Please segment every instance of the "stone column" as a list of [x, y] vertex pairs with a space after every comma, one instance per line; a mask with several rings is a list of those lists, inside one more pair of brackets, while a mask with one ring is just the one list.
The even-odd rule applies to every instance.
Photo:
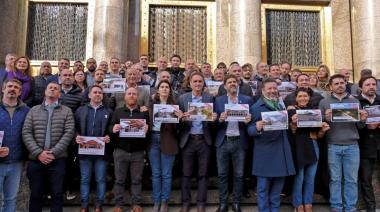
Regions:
[[354, 59], [353, 59], [355, 74], [355, 79], [360, 79], [360, 70], [366, 68], [370, 68], [373, 72], [375, 77], [380, 77], [380, 30], [379, 25], [380, 21], [380, 17], [378, 12], [380, 11], [380, 1], [376, 1], [370, 0], [366, 1], [360, 0], [351, 0], [351, 11], [352, 23], [353, 49], [353, 53]]
[[127, 30], [124, 23], [128, 23], [128, 8], [129, 0], [95, 0], [95, 11], [93, 39], [93, 56], [97, 61], [104, 60], [108, 60], [114, 56], [119, 58], [123, 60], [126, 54]]
[[231, 59], [239, 62], [240, 63], [246, 63], [248, 62], [254, 64], [261, 60], [261, 0], [230, 0], [231, 4], [230, 15], [230, 43]]

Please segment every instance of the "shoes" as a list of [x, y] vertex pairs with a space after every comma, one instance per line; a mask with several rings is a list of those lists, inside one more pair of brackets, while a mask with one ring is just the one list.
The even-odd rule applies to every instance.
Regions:
[[190, 208], [188, 204], [183, 204], [181, 208], [180, 212], [189, 212], [190, 210]]
[[168, 204], [166, 201], [161, 203], [160, 211], [158, 212], [168, 212]]
[[123, 208], [121, 207], [114, 207], [113, 212], [123, 212]]
[[303, 205], [301, 205], [295, 208], [295, 212], [305, 212], [305, 210]]
[[136, 205], [132, 207], [132, 211], [130, 212], [142, 212], [143, 211], [141, 207], [137, 205]]
[[239, 203], [233, 203], [232, 206], [232, 210], [235, 212], [242, 212], [241, 208]]
[[311, 204], [307, 204], [305, 205], [304, 206], [304, 211], [307, 212], [312, 212], [312, 205]]
[[217, 212], [228, 212], [228, 205], [223, 203], [221, 203], [216, 211]]
[[198, 205], [197, 210], [197, 212], [206, 212], [205, 207], [204, 205]]
[[95, 212], [102, 212], [102, 210], [103, 212], [102, 207], [96, 207], [95, 210]]
[[152, 212], [159, 212], [160, 210], [160, 205], [158, 204], [154, 204]]
[[80, 212], [89, 212], [88, 207], [86, 208], [82, 208], [81, 207]]
[[66, 191], [66, 199], [69, 200], [73, 200], [78, 196], [73, 193], [70, 193], [70, 191]]

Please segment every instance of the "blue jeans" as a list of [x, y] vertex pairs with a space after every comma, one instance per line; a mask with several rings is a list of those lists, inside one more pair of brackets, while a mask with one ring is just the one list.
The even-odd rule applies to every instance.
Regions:
[[16, 211], [16, 201], [21, 177], [22, 169], [22, 162], [14, 162], [16, 163], [12, 163], [6, 164], [0, 163], [0, 188], [2, 199], [1, 197], [0, 207], [0, 211], [5, 212], [12, 212]]
[[257, 204], [260, 212], [278, 212], [280, 211], [280, 207], [281, 199], [280, 194], [283, 188], [285, 181], [285, 177], [261, 177], [257, 176]]
[[[297, 174], [294, 179], [293, 189], [292, 196], [292, 202], [294, 207], [297, 207], [301, 205], [312, 204], [313, 200], [314, 186], [314, 180], [317, 169], [318, 164], [318, 160], [316, 162], [305, 167], [299, 170], [298, 170]], [[313, 143], [314, 148], [317, 158], [319, 158], [319, 150], [318, 146], [317, 141], [314, 140]]]
[[220, 203], [228, 204], [228, 178], [230, 165], [230, 161], [232, 161], [233, 171], [233, 182], [232, 203], [240, 203], [243, 187], [244, 165], [246, 152], [241, 145], [240, 141], [229, 141], [225, 140], [221, 146], [216, 149], [217, 163], [218, 171], [219, 187], [218, 185], [219, 191], [219, 199]]
[[[338, 145], [328, 144], [328, 162], [330, 177], [330, 181], [329, 185], [330, 189], [330, 200], [331, 208], [340, 211], [348, 211], [356, 211], [356, 207], [358, 196], [358, 184], [357, 186], [358, 178], [358, 172], [360, 160], [360, 154], [358, 145]], [[344, 180], [343, 184], [344, 188], [344, 195], [343, 193], [344, 201], [344, 206], [342, 199], [342, 179]]]
[[152, 173], [153, 200], [155, 204], [160, 204], [162, 202], [168, 202], [171, 190], [172, 180], [172, 171], [175, 155], [168, 155], [161, 152], [160, 145], [160, 134], [152, 134], [152, 142], [151, 147], [148, 153], [148, 156], [150, 161]]
[[95, 178], [97, 186], [97, 197], [95, 203], [95, 207], [101, 207], [104, 201], [105, 194], [106, 190], [106, 161], [101, 158], [97, 157], [84, 157], [79, 159], [81, 178], [80, 185], [81, 207], [86, 208], [88, 207], [90, 190], [90, 185], [93, 168], [95, 173]]

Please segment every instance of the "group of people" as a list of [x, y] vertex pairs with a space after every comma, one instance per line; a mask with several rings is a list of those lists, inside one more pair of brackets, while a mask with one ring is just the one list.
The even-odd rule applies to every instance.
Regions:
[[[219, 63], [213, 72], [210, 63], [203, 63], [200, 68], [193, 59], [186, 59], [184, 68], [180, 67], [182, 61], [180, 55], [172, 55], [169, 68], [166, 56], [158, 58], [155, 69], [149, 67], [149, 55], [141, 55], [138, 63], [134, 64], [129, 60], [123, 65], [116, 56], [97, 65], [95, 58], [89, 58], [85, 64], [77, 60], [71, 70], [70, 60], [63, 58], [58, 61], [58, 73], [53, 75], [51, 63], [45, 62], [41, 63], [39, 75], [32, 78], [30, 60], [26, 57], [7, 54], [5, 68], [0, 71], [0, 84], [2, 91], [0, 106], [0, 133], [3, 137], [0, 149], [0, 188], [2, 198], [1, 211], [15, 211], [22, 170], [26, 163], [30, 190], [29, 212], [42, 211], [44, 194], [49, 194], [51, 201], [51, 211], [62, 211], [64, 191], [70, 190], [70, 179], [75, 173], [72, 158], [79, 159], [81, 212], [89, 211], [89, 202], [91, 179], [94, 171], [96, 186], [95, 212], [100, 212], [105, 198], [107, 165], [112, 160], [114, 164], [114, 184], [112, 190], [115, 202], [114, 212], [124, 212], [126, 179], [130, 172], [131, 211], [137, 212], [142, 211], [142, 182], [145, 160], [150, 161], [153, 205], [153, 212], [168, 212], [172, 183], [174, 162], [180, 158], [182, 171], [181, 184], [182, 212], [189, 212], [192, 206], [191, 181], [193, 175], [197, 175], [197, 212], [204, 212], [207, 201], [209, 173], [212, 166], [217, 165], [219, 204], [217, 212], [227, 212], [229, 208], [229, 193], [231, 193], [231, 205], [234, 212], [241, 212], [240, 204], [245, 184], [244, 179], [247, 172], [257, 178], [256, 192], [258, 209], [263, 212], [280, 212], [280, 196], [286, 184], [290, 184], [293, 205], [297, 211], [312, 212], [315, 178], [320, 159], [320, 147], [325, 148], [329, 183], [331, 211], [356, 211], [359, 181], [367, 211], [375, 211], [376, 206], [372, 183], [372, 175], [380, 146], [380, 123], [365, 123], [369, 113], [363, 108], [380, 104], [378, 82], [369, 69], [363, 70], [358, 84], [349, 83], [350, 71], [344, 69], [331, 76], [327, 65], [320, 65], [315, 74], [307, 74], [298, 69], [292, 69], [291, 63], [273, 64], [257, 63], [255, 67], [250, 64], [231, 63], [229, 67], [224, 63]], [[338, 103], [360, 103], [358, 122], [332, 122], [331, 104]], [[289, 128], [267, 131], [261, 114], [272, 111], [287, 111]], [[84, 141], [83, 137], [101, 137], [105, 144], [104, 155], [89, 155], [79, 154], [75, 151]], [[298, 116], [296, 110], [320, 109], [323, 120], [321, 126], [303, 128], [298, 126]], [[167, 123], [153, 119], [153, 109], [155, 104], [179, 105], [175, 114], [180, 123]], [[213, 103], [213, 111], [208, 122], [190, 118], [189, 103]], [[242, 121], [228, 121], [225, 104], [247, 104], [250, 109]], [[105, 78], [125, 78], [126, 88], [124, 93], [104, 93], [103, 82]], [[129, 126], [143, 129], [145, 137], [120, 137], [121, 123], [123, 119], [130, 119]], [[293, 83], [297, 89], [282, 99], [277, 88], [284, 82]], [[214, 94], [207, 86], [209, 81], [218, 81], [222, 84]], [[288, 176], [293, 176], [291, 184], [286, 180]], [[229, 185], [232, 181], [232, 188], [229, 192]]]

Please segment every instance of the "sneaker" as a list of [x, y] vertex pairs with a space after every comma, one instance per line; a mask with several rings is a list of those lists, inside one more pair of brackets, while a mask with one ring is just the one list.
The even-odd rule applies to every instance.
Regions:
[[71, 191], [66, 191], [66, 199], [69, 200], [73, 200], [78, 196], [76, 194], [72, 193], [69, 192]]

